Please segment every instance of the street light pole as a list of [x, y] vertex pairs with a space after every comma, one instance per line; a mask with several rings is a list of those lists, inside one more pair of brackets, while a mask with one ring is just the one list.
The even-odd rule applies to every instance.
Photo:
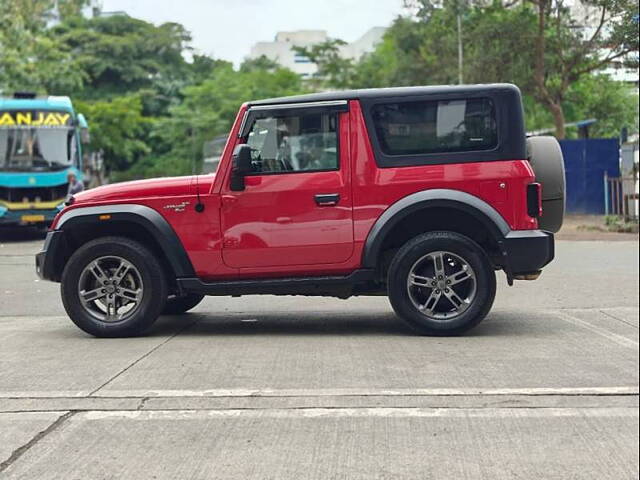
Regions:
[[463, 52], [462, 35], [462, 31], [461, 16], [458, 8], [457, 18], [458, 48], [458, 83], [463, 85]]

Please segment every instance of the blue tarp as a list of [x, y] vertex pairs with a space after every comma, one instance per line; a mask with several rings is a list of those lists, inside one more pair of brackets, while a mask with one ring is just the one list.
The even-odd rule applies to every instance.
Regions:
[[584, 214], [605, 214], [604, 195], [604, 172], [606, 171], [611, 178], [620, 176], [619, 157], [619, 146], [618, 139], [580, 139], [578, 140], [562, 140], [560, 143], [564, 157], [567, 189], [566, 194], [566, 203], [567, 213]]

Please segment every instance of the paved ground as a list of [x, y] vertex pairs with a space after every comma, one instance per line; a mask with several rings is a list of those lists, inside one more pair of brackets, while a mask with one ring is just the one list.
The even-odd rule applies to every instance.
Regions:
[[521, 282], [509, 289], [502, 275], [493, 313], [468, 336], [456, 338], [415, 337], [395, 319], [385, 298], [360, 298], [347, 301], [285, 297], [210, 298], [185, 317], [162, 317], [148, 338], [100, 340], [85, 336], [64, 316], [56, 285], [35, 280], [32, 256], [42, 243], [36, 235], [0, 237], [0, 477], [45, 479], [186, 478], [296, 478], [559, 478], [638, 478], [638, 241], [559, 241], [556, 260], [537, 282]]

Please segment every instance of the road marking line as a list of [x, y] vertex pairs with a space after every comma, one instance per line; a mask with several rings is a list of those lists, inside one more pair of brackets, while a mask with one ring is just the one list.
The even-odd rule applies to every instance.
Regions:
[[603, 310], [627, 309], [632, 310], [638, 310], [640, 307], [636, 305], [618, 305], [620, 306], [597, 307], [566, 307], [554, 309], [560, 311], [591, 311], [595, 312]]
[[249, 389], [237, 388], [233, 389], [177, 390], [104, 390], [91, 396], [95, 398], [102, 397], [249, 397], [306, 397], [329, 396], [444, 396], [523, 395], [527, 396], [544, 395], [639, 395], [639, 386], [615, 386], [613, 387], [561, 387], [557, 388], [549, 387], [519, 388], [401, 388], [397, 389], [363, 388], [304, 389]]
[[110, 398], [181, 397], [307, 397], [330, 396], [485, 396], [504, 396], [513, 395], [534, 396], [557, 395], [640, 395], [640, 390], [638, 386], [614, 386], [610, 387], [544, 387], [522, 388], [393, 388], [389, 389], [371, 388], [296, 389], [247, 389], [243, 388], [223, 389], [190, 390], [186, 389], [138, 390], [103, 390], [97, 393], [91, 394], [87, 391], [40, 391], [0, 392], [0, 398]]
[[75, 399], [80, 398], [89, 398], [90, 391], [85, 391], [14, 391], [10, 391], [0, 392], [0, 399], [3, 398], [71, 398]]
[[635, 349], [639, 347], [638, 341], [636, 341], [610, 331], [598, 326], [569, 314], [563, 311], [556, 310], [551, 312], [563, 321], [585, 328], [626, 348], [633, 348]]
[[409, 408], [376, 407], [372, 408], [313, 408], [250, 410], [242, 409], [220, 410], [165, 410], [143, 411], [91, 411], [78, 413], [75, 418], [86, 420], [98, 420], [118, 418], [145, 420], [184, 420], [223, 417], [282, 418], [358, 417], [389, 417], [400, 418], [421, 417], [462, 418], [518, 418], [535, 417], [539, 418], [552, 417], [638, 417], [638, 409], [634, 407], [596, 408], [504, 408], [486, 409], [470, 408], [466, 409], [456, 408]]

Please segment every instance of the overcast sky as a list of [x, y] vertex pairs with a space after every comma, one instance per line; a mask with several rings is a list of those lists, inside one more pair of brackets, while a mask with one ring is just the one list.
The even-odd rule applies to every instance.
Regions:
[[122, 10], [134, 17], [143, 19], [157, 24], [169, 21], [181, 23], [193, 34], [193, 46], [198, 52], [229, 60], [238, 65], [249, 52], [252, 45], [258, 41], [272, 41], [277, 31], [308, 29], [326, 30], [331, 37], [340, 38], [348, 42], [355, 40], [373, 26], [388, 26], [396, 16], [403, 13], [402, 0], [189, 0], [102, 0], [104, 11]]

